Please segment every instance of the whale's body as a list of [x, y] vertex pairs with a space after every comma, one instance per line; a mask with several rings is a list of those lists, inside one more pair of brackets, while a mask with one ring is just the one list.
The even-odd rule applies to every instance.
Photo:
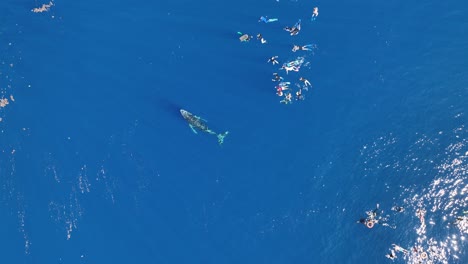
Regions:
[[201, 118], [183, 109], [180, 109], [180, 112], [183, 118], [188, 122], [190, 127], [195, 134], [197, 134], [197, 130], [199, 130], [207, 133], [217, 135], [219, 144], [223, 144], [224, 138], [228, 133], [229, 132], [226, 132], [222, 134], [218, 134], [215, 132], [209, 129], [207, 123], [206, 125], [206, 121]]

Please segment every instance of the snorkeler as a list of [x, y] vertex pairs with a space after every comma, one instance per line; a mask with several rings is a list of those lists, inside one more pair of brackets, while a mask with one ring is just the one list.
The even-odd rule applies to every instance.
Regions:
[[258, 22], [260, 22], [269, 23], [278, 21], [278, 19], [276, 18], [268, 19], [267, 16], [262, 16], [260, 17]]
[[378, 213], [379, 209], [379, 204], [376, 204], [376, 208], [374, 210], [366, 212], [368, 215], [372, 215], [372, 217], [376, 217]]
[[299, 19], [297, 23], [294, 26], [290, 32], [290, 35], [293, 36], [298, 34], [301, 29], [301, 19]]
[[309, 44], [305, 45], [301, 47], [300, 46], [300, 50], [307, 51], [309, 51], [317, 48], [317, 45], [315, 44]]
[[280, 63], [277, 61], [278, 56], [274, 56], [268, 59], [270, 60], [266, 61], [269, 63], [271, 62], [273, 65], [278, 64]]
[[280, 76], [279, 75], [278, 73], [273, 73], [274, 79], [271, 80], [274, 81], [278, 81], [278, 82], [283, 80], [284, 79]]
[[378, 221], [372, 218], [361, 218], [356, 222], [362, 224], [369, 228], [370, 229], [374, 227], [374, 225], [378, 223]]
[[306, 51], [310, 51], [318, 47], [314, 44], [308, 44], [303, 46], [294, 45], [292, 49], [293, 52], [300, 51], [298, 50]]
[[289, 93], [287, 94], [286, 94], [284, 99], [279, 102], [281, 103], [288, 104], [292, 103], [292, 95], [293, 94]]
[[297, 23], [291, 28], [292, 27], [288, 27], [282, 28], [286, 31], [290, 32], [290, 35], [293, 36], [298, 34], [301, 29], [301, 19], [299, 19]]
[[279, 96], [283, 96], [283, 91], [287, 90], [290, 88], [286, 86], [277, 85], [279, 86], [276, 86], [277, 95]]
[[240, 32], [237, 33], [242, 36], [238, 38], [240, 39], [239, 40], [242, 42], [247, 42], [251, 40], [252, 38], [253, 37], [247, 34], [243, 34]]
[[264, 44], [268, 42], [263, 38], [261, 34], [259, 34], [261, 33], [257, 34], [257, 40], [260, 40], [262, 44]]
[[388, 259], [394, 260], [396, 257], [397, 259], [397, 257], [394, 250], [392, 249], [390, 253], [385, 255], [385, 257], [390, 258]]
[[277, 93], [275, 93], [279, 96], [283, 96], [283, 91], [281, 87], [277, 86], [276, 89]]
[[365, 226], [369, 228], [373, 228], [376, 223], [377, 225], [382, 218], [381, 217], [377, 218], [377, 217], [379, 213], [379, 205], [378, 203], [376, 207], [374, 210], [370, 211], [366, 211], [367, 218], [361, 218], [356, 222], [359, 223], [364, 224]]
[[365, 224], [366, 220], [366, 218], [361, 218], [357, 221], [356, 222], [356, 223]]
[[313, 9], [312, 18], [311, 16], [311, 21], [315, 21], [319, 14], [319, 12], [318, 7], [314, 7]]
[[285, 88], [283, 90], [289, 89], [290, 82], [280, 82], [278, 85], [278, 86], [283, 87]]
[[[422, 263], [422, 260], [424, 260], [428, 258], [428, 255], [420, 245], [412, 247], [412, 251], [416, 254], [416, 256], [419, 261], [418, 263]], [[414, 254], [413, 255], [414, 257]]]
[[300, 67], [292, 65], [290, 66], [284, 65], [280, 68], [286, 70], [287, 75], [289, 71], [294, 71], [298, 72], [300, 68]]
[[396, 212], [400, 212], [398, 213], [404, 212], [404, 208], [399, 206], [394, 206], [390, 209]]
[[304, 97], [302, 93], [302, 89], [298, 89], [300, 90], [296, 91], [296, 100], [304, 100]]
[[398, 252], [403, 252], [401, 253], [407, 254], [408, 252], [409, 251], [405, 249], [398, 245], [394, 244], [392, 244], [394, 250]]
[[290, 35], [293, 36], [297, 35], [299, 33], [300, 29], [300, 28], [295, 27], [291, 29], [293, 30], [290, 31]]
[[307, 87], [311, 86], [311, 83], [306, 79], [302, 77], [300, 77], [299, 80], [300, 81], [304, 83], [305, 87]]

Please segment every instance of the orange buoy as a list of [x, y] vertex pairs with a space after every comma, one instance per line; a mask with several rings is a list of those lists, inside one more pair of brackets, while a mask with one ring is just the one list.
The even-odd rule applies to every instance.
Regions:
[[374, 224], [374, 222], [372, 221], [368, 221], [367, 220], [366, 225], [368, 228], [373, 228]]

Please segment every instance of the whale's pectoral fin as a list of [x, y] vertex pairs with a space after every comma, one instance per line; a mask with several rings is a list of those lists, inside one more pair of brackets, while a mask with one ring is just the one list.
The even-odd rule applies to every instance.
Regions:
[[194, 125], [189, 124], [189, 126], [191, 129], [193, 133], [198, 134], [194, 127], [192, 126]]
[[193, 117], [197, 120], [201, 120], [207, 122], [207, 120], [204, 120], [206, 119], [199, 117], [201, 116], [195, 116]]

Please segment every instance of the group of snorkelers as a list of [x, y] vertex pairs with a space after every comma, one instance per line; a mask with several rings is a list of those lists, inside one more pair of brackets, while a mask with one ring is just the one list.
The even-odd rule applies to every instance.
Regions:
[[[366, 212], [366, 218], [361, 218], [356, 222], [364, 225], [369, 229], [373, 228], [376, 224], [380, 224], [383, 226], [391, 226], [387, 223], [388, 217], [382, 217], [383, 211], [379, 208], [379, 204], [377, 204], [375, 209]], [[390, 259], [393, 260], [397, 258], [397, 253], [409, 254], [408, 250], [396, 244], [392, 244], [392, 248], [391, 248], [389, 253], [384, 256]], [[400, 213], [404, 212], [404, 208], [400, 206], [393, 206], [390, 210]], [[427, 253], [425, 253], [425, 254], [427, 258]]]
[[414, 261], [414, 263], [423, 263], [423, 261], [427, 260], [429, 256], [427, 252], [420, 246], [415, 246], [410, 250], [408, 250], [398, 245], [392, 243], [392, 247], [390, 249], [390, 253], [389, 253], [384, 256], [392, 260], [393, 260], [397, 258], [397, 253], [401, 253], [405, 256], [407, 256], [411, 255], [411, 257]]
[[292, 91], [292, 89], [290, 86], [291, 82], [284, 82], [282, 77], [277, 73], [273, 73], [273, 76], [272, 81], [277, 82], [277, 84], [275, 87], [277, 96], [284, 97], [280, 102], [285, 104], [289, 104], [292, 103], [293, 97], [293, 93], [294, 95], [294, 99], [297, 100], [304, 100], [305, 98], [303, 94], [303, 91], [307, 91], [310, 86], [311, 86], [310, 82], [306, 79], [302, 77], [299, 78], [299, 81], [303, 83], [302, 85], [295, 85], [299, 87], [296, 91]]
[[[309, 80], [303, 77], [302, 76], [298, 78], [298, 82], [292, 88], [291, 82], [285, 81], [283, 77], [274, 71], [272, 81], [278, 83], [275, 87], [276, 93], [279, 96], [283, 98], [279, 103], [290, 104], [294, 101], [292, 100], [305, 100], [304, 92], [308, 91], [312, 86]], [[288, 75], [290, 71], [291, 72], [299, 72], [302, 65], [306, 64], [304, 57], [297, 57], [295, 60], [284, 63], [279, 70], [284, 70]], [[294, 45], [293, 50], [294, 52], [298, 50], [312, 50], [315, 45], [310, 45], [300, 46]], [[278, 56], [273, 56], [266, 61], [274, 65], [279, 65]]]
[[[364, 212], [366, 213], [366, 217], [365, 218], [361, 218], [356, 222], [362, 224], [363, 224], [370, 229], [374, 227], [377, 223], [383, 226], [392, 227], [387, 223], [388, 217], [386, 216], [382, 216], [384, 211], [379, 208], [379, 204], [377, 204], [375, 209], [368, 211]], [[399, 207], [401, 210], [405, 210], [403, 208]], [[395, 208], [394, 206], [392, 210]]]
[[[274, 71], [272, 81], [277, 83], [275, 86], [276, 94], [281, 97], [280, 103], [290, 104], [294, 101], [305, 100], [304, 93], [312, 86], [309, 80], [301, 76], [297, 79], [300, 80], [291, 86], [291, 82], [287, 81], [276, 72]], [[296, 60], [290, 61], [283, 64], [279, 69], [285, 71], [288, 76], [290, 72], [298, 72], [303, 64], [305, 66], [303, 57], [298, 57]], [[284, 27], [283, 29], [288, 32], [292, 36], [298, 35], [301, 30], [302, 22], [300, 18], [292, 27]], [[305, 51], [314, 51], [318, 47], [314, 44], [308, 44], [306, 45], [293, 45], [292, 52]], [[240, 35], [239, 40], [242, 42], [248, 42], [254, 38], [252, 35], [237, 32]], [[279, 20], [276, 18], [269, 18], [266, 16], [261, 16], [258, 21], [262, 23], [271, 23]], [[273, 65], [279, 65], [280, 63], [278, 60], [279, 56], [276, 55], [269, 58], [267, 62]], [[256, 38], [262, 45], [268, 43], [261, 33], [257, 33]], [[314, 7], [312, 14], [311, 21], [315, 21], [318, 15], [318, 7]]]
[[[410, 251], [396, 244], [392, 244], [392, 246], [389, 253], [384, 256], [392, 260], [396, 259], [398, 253], [402, 253], [405, 256], [407, 256], [416, 261], [415, 263], [422, 263], [430, 257], [429, 254], [431, 254], [431, 248], [429, 251], [425, 251], [422, 246], [414, 246]], [[364, 225], [369, 229], [373, 228], [377, 223], [383, 226], [387, 226], [392, 228], [387, 222], [389, 216], [382, 216], [383, 212], [384, 211], [379, 208], [379, 204], [377, 204], [375, 209], [366, 212], [366, 218], [361, 218], [356, 222]], [[463, 211], [463, 214], [456, 217], [453, 223], [459, 226], [462, 225], [468, 227], [468, 211]], [[418, 208], [415, 212], [415, 216], [420, 220], [421, 225], [425, 225], [425, 220], [426, 210], [423, 208]], [[398, 206], [393, 206], [391, 210], [398, 213], [402, 213], [405, 211], [404, 207]]]

